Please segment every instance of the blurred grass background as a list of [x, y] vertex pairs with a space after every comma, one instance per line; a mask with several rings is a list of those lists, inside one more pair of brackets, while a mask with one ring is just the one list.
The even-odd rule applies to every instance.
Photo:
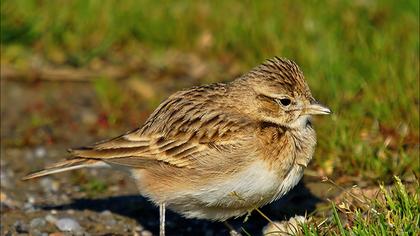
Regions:
[[[141, 61], [162, 71], [161, 61], [167, 61], [172, 52], [176, 52], [174, 61], [184, 60], [180, 55], [192, 55], [205, 65], [211, 65], [204, 75], [199, 73], [200, 80], [185, 82], [185, 78], [174, 72], [173, 76], [169, 75], [174, 85], [167, 88], [163, 95], [149, 96], [150, 109], [158, 104], [163, 98], [181, 87], [206, 82], [230, 80], [260, 63], [265, 59], [275, 56], [285, 57], [296, 61], [303, 70], [315, 97], [333, 109], [335, 115], [316, 120], [319, 143], [311, 168], [322, 175], [355, 177], [375, 183], [380, 182], [391, 183], [394, 174], [408, 180], [420, 172], [419, 155], [419, 1], [371, 1], [367, 0], [345, 1], [330, 0], [292, 1], [159, 1], [143, 0], [111, 1], [90, 0], [58, 1], [36, 0], [16, 1], [4, 0], [1, 5], [1, 48], [2, 66], [10, 66], [29, 75], [35, 58], [43, 65], [54, 67], [99, 69], [111, 66], [122, 69], [134, 61]], [[110, 112], [135, 101], [128, 98], [120, 82], [115, 82], [110, 75], [92, 76], [93, 85], [106, 110]], [[134, 77], [147, 86], [149, 81], [156, 80], [153, 73], [135, 73]], [[117, 122], [122, 114], [115, 114], [112, 120]], [[197, 65], [193, 63], [190, 70], [196, 69]]]
[[[413, 170], [418, 171], [419, 97], [419, 1], [405, 1], [403, 5], [397, 1], [284, 1], [176, 1], [92, 1], [29, 1], [3, 1], [1, 5], [1, 29], [2, 63], [10, 63], [22, 68], [27, 66], [28, 58], [36, 54], [55, 66], [64, 64], [76, 67], [87, 66], [98, 58], [109, 63], [124, 65], [137, 52], [136, 48], [149, 48], [148, 55], [136, 55], [151, 60], [160, 60], [166, 50], [173, 49], [198, 55], [205, 60], [224, 61], [238, 65], [239, 71], [245, 72], [265, 59], [277, 55], [295, 60], [302, 68], [316, 97], [330, 106], [335, 113], [332, 119], [326, 118], [319, 122], [319, 153], [315, 161], [331, 175], [335, 167], [343, 174], [368, 176], [373, 179], [391, 179], [392, 174], [402, 175]], [[228, 76], [212, 80], [228, 80]], [[213, 78], [211, 72], [205, 76]], [[117, 54], [125, 55], [113, 58]]]

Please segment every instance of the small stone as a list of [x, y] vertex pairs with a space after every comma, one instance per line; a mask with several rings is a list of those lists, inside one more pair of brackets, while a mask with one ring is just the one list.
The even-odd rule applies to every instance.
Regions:
[[142, 230], [144, 231], [141, 231], [140, 235], [143, 236], [152, 236], [153, 235], [150, 231], [146, 230]]
[[41, 218], [35, 218], [31, 220], [30, 224], [30, 228], [40, 228], [46, 225], [46, 223], [47, 223], [45, 219]]
[[114, 218], [112, 214], [109, 210], [104, 210], [106, 211], [103, 211], [99, 214], [103, 217], [106, 218], [106, 226], [109, 230], [110, 229], [116, 225], [117, 223], [117, 222]]
[[110, 219], [106, 221], [107, 226], [115, 226], [117, 223], [118, 222], [114, 219]]
[[82, 232], [83, 230], [83, 229], [76, 220], [75, 220], [71, 218], [61, 218], [55, 222], [55, 225], [62, 231], [78, 232]]
[[35, 203], [35, 197], [33, 196], [28, 196], [28, 202], [32, 204]]
[[144, 230], [144, 227], [140, 225], [136, 226], [134, 230], [138, 232], [140, 232]]
[[23, 206], [23, 210], [26, 212], [31, 212], [35, 211], [35, 208], [33, 204], [29, 202], [26, 202]]
[[88, 126], [95, 124], [95, 123], [97, 120], [98, 119], [96, 114], [92, 111], [89, 109], [84, 109], [86, 110], [82, 110], [80, 114], [81, 114], [81, 119], [82, 123], [87, 125]]
[[0, 192], [0, 201], [3, 202], [8, 200], [8, 195], [7, 197], [6, 193], [2, 192]]
[[274, 224], [271, 223], [265, 227], [264, 227], [263, 231], [263, 235], [283, 236], [284, 235], [296, 235], [300, 233], [301, 233], [301, 229], [300, 225], [303, 224], [306, 220], [307, 219], [303, 216], [297, 216], [290, 218], [288, 221], [274, 222]]
[[59, 198], [60, 198], [62, 202], [66, 202], [70, 201], [70, 200], [69, 196], [65, 194], [61, 194], [60, 196], [59, 194]]
[[34, 150], [34, 156], [37, 158], [42, 158], [46, 156], [47, 152], [45, 148], [46, 147], [40, 146], [38, 147]]
[[112, 186], [111, 186], [108, 188], [110, 192], [119, 192], [120, 191], [120, 187], [116, 185]]
[[52, 215], [48, 214], [45, 218], [47, 222], [54, 224], [57, 222], [57, 218]]
[[30, 235], [33, 236], [48, 236], [48, 233], [42, 232], [40, 230], [36, 229], [35, 230], [31, 230]]
[[64, 236], [66, 235], [60, 232], [55, 232], [48, 235], [51, 236]]
[[5, 192], [0, 192], [0, 200], [1, 206], [5, 206], [9, 208], [15, 208], [20, 206], [20, 203], [15, 201], [8, 196]]
[[60, 186], [58, 182], [53, 180], [52, 179], [47, 177], [40, 180], [40, 184], [46, 193], [47, 192], [57, 192], [59, 190], [59, 186]]
[[112, 216], [112, 215], [111, 211], [107, 210], [105, 210], [100, 213], [100, 214], [104, 216]]
[[28, 233], [28, 229], [27, 225], [20, 221], [16, 221], [13, 226], [14, 226], [15, 229], [17, 233]]
[[9, 188], [14, 186], [12, 185], [14, 184], [12, 184], [10, 176], [8, 175], [6, 170], [3, 168], [1, 168], [0, 173], [0, 181], [1, 187]]
[[230, 236], [240, 236], [241, 234], [235, 230], [230, 230], [229, 233]]

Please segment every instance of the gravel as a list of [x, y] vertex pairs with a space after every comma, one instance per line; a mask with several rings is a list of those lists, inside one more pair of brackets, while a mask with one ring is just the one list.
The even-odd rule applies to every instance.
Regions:
[[274, 223], [269, 223], [263, 230], [263, 235], [283, 236], [284, 235], [298, 235], [302, 233], [300, 229], [299, 225], [303, 224], [306, 222], [306, 218], [303, 216], [296, 216], [287, 220], [279, 222], [277, 221], [272, 222]]
[[34, 206], [31, 202], [26, 202], [25, 204], [24, 202], [23, 209], [24, 211], [28, 213], [31, 212], [35, 211], [36, 210]]
[[37, 158], [44, 158], [46, 156], [47, 152], [45, 148], [46, 147], [41, 146], [37, 146], [39, 147], [35, 148], [34, 152], [34, 156]]
[[46, 177], [41, 179], [40, 180], [40, 184], [44, 190], [45, 192], [49, 193], [53, 192], [57, 192], [59, 189], [60, 184], [56, 181], [55, 181], [48, 177]]
[[84, 231], [77, 221], [71, 218], [61, 218], [55, 222], [55, 224], [59, 230], [63, 231], [76, 232], [82, 232]]
[[13, 174], [14, 173], [10, 170], [6, 169], [2, 167], [0, 171], [0, 184], [2, 188], [9, 188], [13, 187], [13, 183], [11, 182], [11, 178]]
[[153, 236], [152, 232], [151, 232], [147, 230], [143, 230], [145, 231], [141, 231], [140, 234], [142, 236]]
[[42, 232], [36, 229], [35, 230], [31, 230], [30, 235], [33, 236], [49, 236], [48, 233]]
[[30, 224], [29, 224], [31, 229], [33, 229], [40, 228], [45, 226], [47, 222], [44, 218], [35, 218], [31, 220]]
[[13, 226], [14, 226], [15, 229], [17, 233], [27, 233], [29, 232], [28, 227], [26, 224], [21, 221], [16, 221]]

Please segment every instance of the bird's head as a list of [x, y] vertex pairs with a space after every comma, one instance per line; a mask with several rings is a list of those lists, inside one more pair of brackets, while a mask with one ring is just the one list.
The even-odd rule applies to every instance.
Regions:
[[330, 109], [317, 102], [313, 97], [301, 71], [297, 65], [292, 61], [276, 57], [266, 61], [241, 77], [237, 82], [238, 86], [249, 91], [248, 96], [242, 98], [247, 104], [247, 108], [243, 109], [254, 118], [260, 121], [272, 123], [289, 128], [294, 129], [304, 127], [309, 123], [309, 118], [313, 115], [323, 115], [331, 113]]

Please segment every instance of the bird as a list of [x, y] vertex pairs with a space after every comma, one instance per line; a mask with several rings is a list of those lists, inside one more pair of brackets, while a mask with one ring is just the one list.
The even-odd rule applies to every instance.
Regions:
[[187, 218], [204, 219], [223, 222], [230, 218], [242, 216], [254, 209], [270, 203], [282, 197], [298, 183], [313, 156], [316, 144], [316, 134], [310, 118], [314, 115], [325, 115], [331, 113], [330, 109], [315, 100], [301, 70], [295, 62], [284, 58], [274, 57], [265, 61], [248, 72], [229, 82], [197, 86], [176, 92], [163, 101], [149, 117], [142, 126], [117, 137], [80, 148], [69, 149], [69, 158], [51, 165], [40, 171], [27, 175], [24, 180], [86, 167], [109, 167], [128, 172], [133, 178], [141, 194], [159, 207], [160, 217], [160, 235], [165, 235], [165, 210], [170, 209]]

